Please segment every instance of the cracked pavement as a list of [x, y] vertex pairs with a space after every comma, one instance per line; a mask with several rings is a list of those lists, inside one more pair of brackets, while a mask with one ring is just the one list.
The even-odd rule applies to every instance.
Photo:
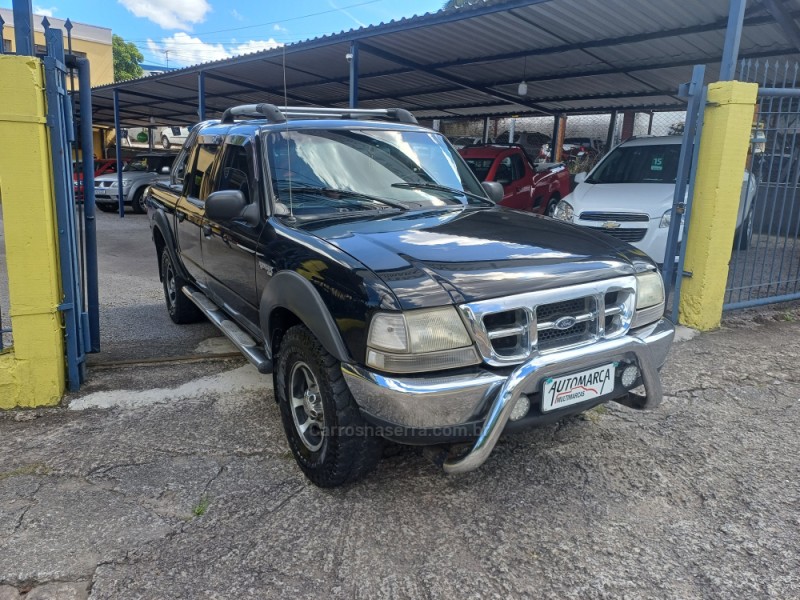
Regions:
[[[676, 345], [663, 373], [666, 399], [658, 410], [642, 414], [613, 403], [554, 425], [505, 437], [482, 469], [462, 476], [446, 476], [411, 448], [384, 459], [372, 477], [343, 489], [321, 491], [305, 481], [289, 453], [269, 384], [226, 388], [219, 382], [244, 363], [233, 360], [95, 370], [81, 398], [118, 389], [122, 408], [18, 411], [0, 414], [0, 599], [39, 598], [452, 598], [524, 598], [595, 599], [608, 598], [796, 598], [800, 589], [800, 469], [797, 424], [800, 419], [799, 310], [782, 307], [728, 318], [725, 328]], [[195, 394], [148, 396], [145, 404], [124, 399], [167, 382], [173, 387], [200, 380], [213, 382]]]

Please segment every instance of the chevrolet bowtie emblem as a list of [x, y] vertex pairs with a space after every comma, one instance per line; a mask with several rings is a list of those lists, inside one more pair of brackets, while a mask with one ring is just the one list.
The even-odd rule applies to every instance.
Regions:
[[620, 222], [609, 221], [602, 224], [602, 228], [607, 229], [615, 229], [620, 227]]

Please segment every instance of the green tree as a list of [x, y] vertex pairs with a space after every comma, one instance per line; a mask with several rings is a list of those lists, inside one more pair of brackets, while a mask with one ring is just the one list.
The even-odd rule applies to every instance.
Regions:
[[123, 38], [113, 33], [112, 40], [112, 45], [114, 72], [114, 80], [117, 82], [140, 77], [145, 73], [139, 64], [144, 58], [135, 44], [131, 42], [125, 42]]
[[485, 0], [447, 0], [442, 8], [445, 10], [453, 9], [457, 8], [461, 8], [465, 6], [470, 6], [479, 3]]

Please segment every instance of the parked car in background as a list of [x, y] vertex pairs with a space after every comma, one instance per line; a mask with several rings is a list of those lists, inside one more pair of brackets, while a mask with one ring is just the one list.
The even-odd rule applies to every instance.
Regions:
[[[664, 264], [682, 136], [633, 138], [614, 148], [591, 172], [578, 174], [575, 179], [577, 185], [574, 191], [557, 205], [553, 217], [604, 233], [631, 244], [643, 251], [660, 265]], [[757, 179], [749, 172], [745, 170], [739, 204], [735, 247], [745, 249], [751, 242]]]
[[550, 215], [559, 200], [569, 194], [570, 189], [569, 172], [562, 163], [541, 163], [534, 166], [523, 147], [519, 145], [489, 144], [462, 148], [459, 152], [480, 181], [494, 181], [503, 185], [504, 195], [499, 204], [511, 208]]
[[[141, 214], [147, 211], [144, 201], [144, 192], [146, 187], [159, 180], [168, 179], [172, 164], [175, 158], [175, 154], [155, 153], [145, 153], [138, 155], [123, 166], [122, 173], [123, 194], [124, 203], [131, 206], [134, 213]], [[118, 200], [119, 194], [117, 173], [109, 173], [95, 178], [95, 196], [97, 208], [106, 212], [112, 212], [118, 210]]]
[[[605, 144], [602, 140], [584, 137], [570, 137], [563, 140], [561, 160], [569, 165], [573, 163], [591, 162], [591, 167], [599, 157], [602, 154]], [[543, 160], [551, 160], [551, 144], [547, 144], [542, 147], [539, 158]]]
[[[94, 177], [96, 178], [107, 173], [117, 173], [117, 163], [116, 159], [94, 159]], [[83, 189], [83, 168], [81, 162], [73, 162], [73, 185], [76, 199], [81, 200], [84, 194]]]
[[516, 131], [513, 140], [509, 140], [509, 132], [505, 131], [495, 138], [495, 142], [503, 144], [514, 143], [521, 145], [532, 159], [536, 160], [539, 156], [543, 145], [550, 144], [551, 138], [544, 134], [537, 132], [532, 132]]
[[188, 127], [163, 127], [159, 133], [159, 137], [162, 147], [167, 150], [175, 146], [182, 146], [188, 137], [189, 131]]

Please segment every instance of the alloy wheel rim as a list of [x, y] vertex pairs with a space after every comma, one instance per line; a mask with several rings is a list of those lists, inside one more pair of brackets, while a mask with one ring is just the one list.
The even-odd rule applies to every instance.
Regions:
[[324, 412], [319, 385], [311, 369], [305, 362], [299, 361], [292, 368], [289, 380], [290, 409], [295, 428], [302, 443], [310, 452], [316, 452], [321, 448], [324, 440]]
[[165, 278], [167, 295], [171, 307], [175, 305], [176, 298], [177, 292], [175, 278], [173, 270], [171, 264], [167, 268], [167, 273]]

